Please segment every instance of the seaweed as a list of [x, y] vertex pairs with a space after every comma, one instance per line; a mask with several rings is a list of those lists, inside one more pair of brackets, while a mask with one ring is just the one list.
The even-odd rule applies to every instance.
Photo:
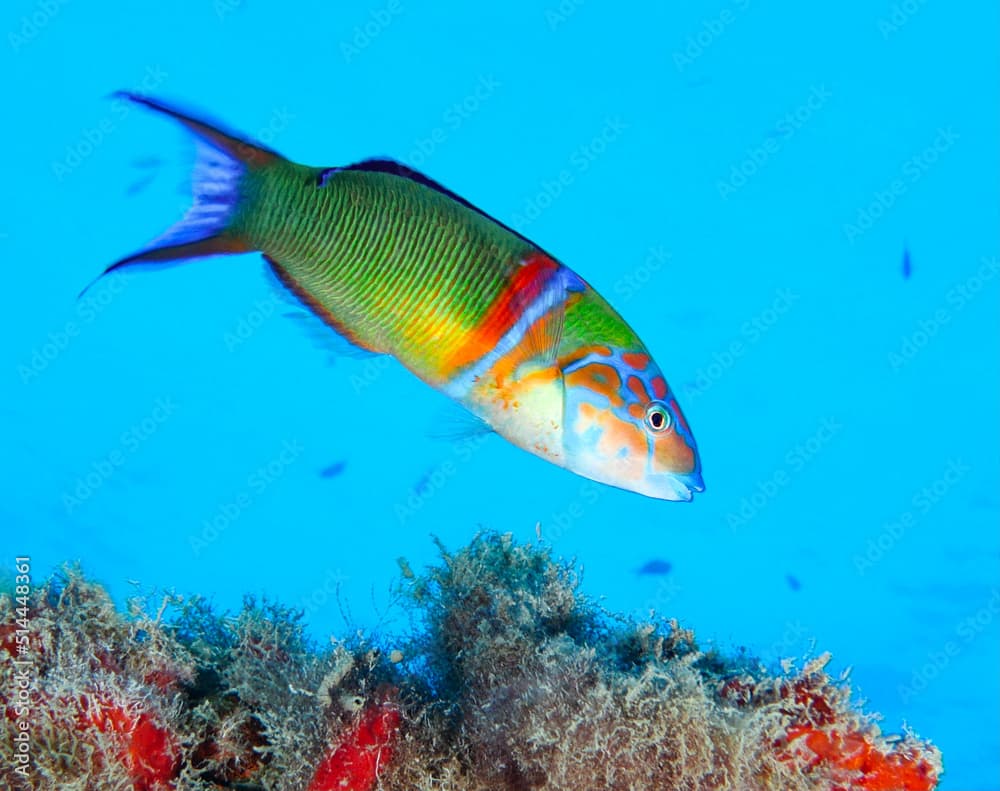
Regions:
[[[702, 652], [691, 630], [670, 619], [641, 623], [605, 611], [582, 594], [575, 564], [553, 558], [551, 552], [491, 531], [453, 554], [440, 545], [441, 562], [418, 576], [403, 559], [396, 593], [412, 624], [406, 636], [370, 637], [357, 633], [320, 648], [307, 639], [301, 612], [248, 596], [237, 614], [217, 614], [202, 597], [148, 596], [130, 600], [127, 614], [116, 610], [106, 592], [73, 568], [52, 578], [32, 602], [30, 752], [23, 774], [10, 759], [0, 769], [0, 784], [14, 789], [307, 789], [311, 791], [597, 789], [933, 789], [943, 769], [937, 748], [909, 733], [889, 738], [853, 704], [846, 680], [828, 677], [826, 654], [775, 674], [747, 654]], [[9, 626], [16, 621], [13, 598], [0, 593], [0, 656], [14, 660]], [[5, 701], [4, 745], [12, 746], [18, 725], [12, 701]], [[14, 689], [15, 662], [2, 663], [3, 689]]]

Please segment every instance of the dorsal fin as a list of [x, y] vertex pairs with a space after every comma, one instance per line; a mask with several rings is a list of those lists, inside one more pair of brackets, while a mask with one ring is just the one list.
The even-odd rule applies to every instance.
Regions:
[[428, 176], [396, 160], [388, 158], [371, 158], [343, 167], [328, 168], [319, 174], [317, 184], [322, 187], [329, 177], [340, 171], [359, 171], [385, 173], [408, 179], [434, 190], [446, 196], [481, 215], [509, 232], [529, 245], [553, 258], [536, 243], [490, 214]]

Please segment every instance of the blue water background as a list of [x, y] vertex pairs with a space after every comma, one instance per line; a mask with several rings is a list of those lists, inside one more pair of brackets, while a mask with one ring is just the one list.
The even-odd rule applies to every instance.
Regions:
[[[485, 527], [535, 541], [536, 525], [557, 553], [584, 565], [583, 589], [617, 612], [677, 616], [708, 645], [749, 648], [769, 661], [829, 652], [891, 733], [908, 725], [945, 751], [944, 789], [1000, 788], [1000, 595], [998, 370], [998, 11], [996, 3], [852, 2], [829, 5], [732, 1], [624, 6], [603, 2], [473, 4], [244, 2], [110, 3], [9, 0], [0, 12], [4, 171], [0, 239], [4, 279], [0, 376], [2, 555], [31, 554], [38, 577], [73, 558], [124, 601], [133, 581], [211, 595], [221, 607], [235, 607], [246, 590], [305, 607], [314, 634], [344, 633], [343, 609], [360, 628], [403, 629], [388, 592], [402, 555], [417, 569], [436, 558], [431, 534], [456, 549]], [[336, 166], [376, 154], [402, 158], [523, 231], [587, 278], [637, 329], [680, 396], [702, 451], [707, 491], [685, 506], [591, 484], [497, 440], [456, 445], [427, 437], [430, 427], [448, 419], [447, 402], [398, 366], [330, 355], [287, 312], [252, 254], [101, 282], [83, 303], [75, 296], [106, 264], [141, 247], [180, 215], [191, 146], [174, 124], [106, 98], [120, 88], [146, 91], [209, 113], [301, 162]], [[672, 564], [668, 575], [636, 576], [635, 569], [656, 558]]]

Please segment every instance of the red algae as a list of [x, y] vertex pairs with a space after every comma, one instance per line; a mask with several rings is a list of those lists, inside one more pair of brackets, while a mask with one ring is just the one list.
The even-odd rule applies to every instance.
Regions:
[[821, 770], [829, 777], [833, 791], [847, 791], [854, 788], [870, 791], [930, 791], [936, 787], [938, 770], [912, 746], [901, 748], [879, 748], [873, 744], [870, 736], [853, 731], [823, 730], [810, 726], [793, 726], [788, 729], [789, 756], [784, 760], [807, 771]]
[[792, 722], [774, 745], [779, 759], [800, 773], [824, 777], [833, 791], [864, 789], [868, 791], [931, 791], [937, 784], [941, 768], [936, 753], [926, 750], [915, 740], [907, 739], [891, 743], [882, 738], [877, 728], [848, 707], [844, 688], [833, 685], [822, 670], [828, 659], [826, 655], [814, 662], [801, 677], [779, 684], [778, 698], [795, 704], [781, 709]]
[[155, 791], [173, 787], [173, 781], [179, 773], [180, 750], [175, 737], [147, 711], [135, 711], [133, 707], [113, 700], [107, 695], [93, 692], [79, 695], [76, 699], [77, 711], [74, 725], [79, 735], [86, 740], [89, 733], [95, 732], [110, 736], [111, 748], [104, 739], [93, 739], [95, 749], [92, 754], [94, 774], [101, 774], [103, 762], [114, 761], [121, 765], [131, 778], [135, 791]]
[[396, 692], [392, 690], [381, 694], [381, 700], [363, 711], [357, 724], [331, 753], [322, 760], [309, 786], [307, 791], [370, 791], [374, 788], [380, 774], [391, 760], [393, 752], [392, 746], [401, 722], [401, 714], [398, 706], [392, 699]]

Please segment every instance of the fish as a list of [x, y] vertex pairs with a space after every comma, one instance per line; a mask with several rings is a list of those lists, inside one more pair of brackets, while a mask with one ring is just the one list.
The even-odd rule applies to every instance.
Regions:
[[331, 478], [336, 477], [342, 474], [346, 468], [347, 464], [347, 460], [340, 460], [329, 465], [320, 471], [320, 476], [324, 478]]
[[912, 273], [912, 269], [910, 253], [907, 247], [904, 247], [902, 262], [902, 274], [904, 279], [909, 279]]
[[671, 571], [672, 567], [670, 562], [660, 559], [654, 559], [649, 561], [642, 566], [636, 569], [637, 576], [646, 575], [666, 575]]
[[139, 169], [145, 169], [145, 170], [158, 168], [163, 164], [163, 160], [159, 157], [150, 155], [136, 158], [132, 160], [132, 167]]
[[343, 166], [319, 167], [295, 163], [270, 148], [150, 96], [123, 92], [114, 95], [174, 120], [193, 134], [198, 149], [192, 177], [192, 204], [183, 217], [150, 244], [108, 266], [100, 276], [125, 268], [166, 266], [204, 257], [260, 252], [279, 282], [344, 341], [370, 354], [390, 355], [430, 387], [442, 392], [513, 445], [582, 477], [657, 499], [687, 502], [704, 489], [700, 455], [691, 429], [663, 373], [637, 334], [602, 296], [578, 274], [528, 238], [429, 177], [393, 159], [374, 158]]
[[138, 179], [128, 186], [126, 190], [126, 195], [131, 196], [136, 195], [150, 185], [155, 180], [155, 172], [152, 172]]
[[421, 497], [430, 490], [432, 476], [436, 468], [430, 468], [421, 475], [411, 489], [411, 493], [419, 497]]
[[801, 588], [801, 583], [798, 578], [788, 573], [785, 578], [788, 585], [792, 591], [799, 591]]

